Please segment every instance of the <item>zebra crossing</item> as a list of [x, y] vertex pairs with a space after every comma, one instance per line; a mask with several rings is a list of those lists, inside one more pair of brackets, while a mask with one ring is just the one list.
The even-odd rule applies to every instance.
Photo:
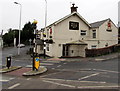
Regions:
[[[46, 60], [48, 61], [44, 61], [40, 62], [40, 66], [52, 66], [52, 65], [60, 63], [60, 61], [56, 61]], [[26, 67], [32, 67], [32, 63], [31, 61], [31, 65], [27, 65]]]
[[0, 76], [0, 82], [4, 83], [5, 82], [10, 82], [8, 81], [12, 80], [16, 78], [4, 76]]

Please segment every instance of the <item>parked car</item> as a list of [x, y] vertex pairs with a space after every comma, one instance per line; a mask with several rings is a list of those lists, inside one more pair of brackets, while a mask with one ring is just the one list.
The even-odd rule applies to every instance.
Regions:
[[25, 47], [25, 44], [19, 44], [18, 43], [17, 48], [21, 47], [19, 48]]

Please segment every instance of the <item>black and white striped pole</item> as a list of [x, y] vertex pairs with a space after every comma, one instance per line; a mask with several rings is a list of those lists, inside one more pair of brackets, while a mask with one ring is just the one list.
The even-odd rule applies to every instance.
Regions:
[[32, 26], [34, 30], [34, 37], [33, 44], [34, 42], [33, 53], [33, 72], [35, 69], [35, 64], [34, 60], [36, 55], [36, 31], [37, 25], [36, 27], [37, 21], [35, 19], [34, 22], [33, 21]]
[[46, 39], [44, 37], [44, 58], [46, 58]]

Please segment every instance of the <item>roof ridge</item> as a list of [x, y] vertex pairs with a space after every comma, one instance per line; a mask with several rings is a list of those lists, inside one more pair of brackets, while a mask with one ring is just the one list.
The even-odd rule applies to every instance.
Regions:
[[95, 22], [89, 24], [91, 24], [101, 22], [109, 20], [110, 18], [102, 20]]
[[110, 18], [103, 20], [92, 23], [90, 23], [91, 27], [93, 28], [97, 28], [102, 25], [102, 24], [108, 20], [110, 20]]
[[49, 25], [46, 27], [52, 26], [54, 23], [55, 25], [59, 23], [65, 19], [70, 17], [71, 16], [75, 14], [80, 18], [90, 27], [91, 27], [89, 23], [77, 12], [72, 12], [74, 13], [71, 13], [61, 18]]

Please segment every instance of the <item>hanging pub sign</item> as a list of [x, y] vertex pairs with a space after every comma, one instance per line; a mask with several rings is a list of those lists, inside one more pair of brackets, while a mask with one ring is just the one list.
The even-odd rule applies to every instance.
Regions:
[[110, 20], [107, 24], [107, 31], [110, 32], [112, 31], [111, 27], [111, 23]]
[[50, 28], [50, 36], [52, 33], [52, 28]]

